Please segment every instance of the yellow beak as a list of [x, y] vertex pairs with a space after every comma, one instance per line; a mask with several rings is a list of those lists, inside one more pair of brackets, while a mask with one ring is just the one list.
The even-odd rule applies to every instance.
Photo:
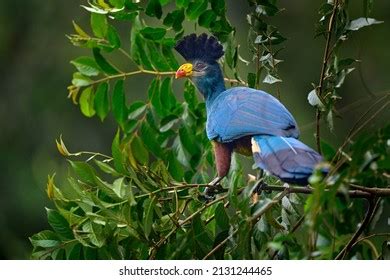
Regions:
[[175, 74], [176, 79], [185, 77], [189, 77], [192, 76], [193, 70], [192, 72], [193, 66], [191, 63], [186, 63], [182, 65], [181, 65], [177, 71], [176, 72], [176, 76]]

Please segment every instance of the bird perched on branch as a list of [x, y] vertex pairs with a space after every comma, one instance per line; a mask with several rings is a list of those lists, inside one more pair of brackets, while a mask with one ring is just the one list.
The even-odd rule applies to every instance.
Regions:
[[315, 166], [323, 160], [318, 153], [298, 140], [299, 132], [296, 121], [284, 105], [271, 95], [263, 91], [245, 87], [234, 87], [229, 89], [225, 89], [224, 78], [218, 61], [224, 54], [222, 45], [213, 36], [190, 34], [176, 43], [175, 50], [188, 62], [180, 66], [176, 73], [176, 78], [188, 77], [192, 80], [206, 101], [207, 119], [206, 129], [208, 138], [213, 142], [218, 177], [209, 184], [215, 185], [228, 174], [230, 168], [232, 152], [237, 152], [248, 156], [253, 155], [256, 166], [279, 178], [285, 182], [294, 184], [305, 185]]

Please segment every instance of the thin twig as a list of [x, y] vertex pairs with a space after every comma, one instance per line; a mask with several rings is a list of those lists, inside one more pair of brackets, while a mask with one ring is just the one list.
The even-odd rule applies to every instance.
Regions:
[[206, 204], [193, 213], [184, 220], [179, 222], [179, 227], [177, 227], [172, 230], [166, 235], [163, 237], [154, 245], [150, 254], [149, 259], [154, 259], [158, 249], [159, 248], [165, 243], [167, 239], [177, 231], [183, 225], [187, 223], [193, 219], [196, 216], [202, 212], [206, 209], [218, 202], [223, 200], [227, 198], [228, 195], [226, 194]]
[[204, 258], [203, 256], [203, 260], [205, 260], [209, 258], [211, 256], [217, 251], [225, 244], [226, 244], [228, 240], [232, 238], [238, 231], [238, 228], [236, 229], [226, 238], [222, 241], [216, 246], [208, 253], [207, 254]]
[[[252, 216], [250, 220], [251, 224], [255, 224], [261, 217], [261, 216], [276, 204], [280, 202], [282, 198], [288, 194], [290, 189], [291, 188], [285, 188], [282, 192], [278, 194], [270, 201], [258, 211], [257, 211], [256, 215]], [[237, 228], [226, 238], [222, 241], [216, 246], [208, 253], [206, 255], [203, 259], [204, 260], [208, 259], [211, 256], [218, 250], [231, 238], [237, 233], [239, 228]]]
[[[319, 84], [317, 94], [318, 98], [322, 101], [323, 85], [324, 83], [326, 70], [329, 58], [330, 50], [330, 46], [332, 34], [335, 22], [336, 14], [339, 2], [338, 0], [335, 0], [331, 17], [330, 16], [326, 42], [323, 59], [322, 67], [321, 71]], [[316, 140], [317, 150], [321, 155], [320, 134], [320, 125], [321, 113], [319, 109], [317, 107], [316, 114]]]
[[374, 215], [378, 205], [379, 199], [375, 198], [377, 197], [373, 197], [367, 201], [370, 203], [366, 214], [360, 226], [353, 235], [346, 245], [340, 252], [336, 257], [335, 260], [342, 260], [348, 254], [359, 237], [363, 232], [366, 227], [370, 224], [371, 220]]
[[340, 154], [341, 152], [345, 147], [358, 132], [363, 128], [372, 120], [384, 109], [390, 104], [390, 101], [385, 102], [382, 106], [373, 113], [370, 118], [366, 120], [363, 124], [358, 127], [357, 126], [359, 122], [361, 122], [376, 105], [390, 97], [390, 94], [387, 94], [378, 99], [375, 103], [371, 105], [368, 109], [358, 120], [353, 126], [349, 132], [344, 142], [339, 148], [336, 154], [333, 158], [332, 162], [334, 162]]
[[[359, 99], [337, 110], [338, 113], [346, 113], [362, 105], [365, 105], [372, 100], [374, 99], [370, 97], [365, 97], [360, 99]], [[312, 122], [300, 126], [300, 131], [303, 132], [308, 130], [316, 124], [316, 121], [312, 121]], [[374, 95], [378, 98], [381, 98], [383, 94], [384, 95], [390, 95], [390, 93], [387, 91], [383, 92], [377, 93]]]
[[359, 238], [352, 246], [353, 247], [359, 243], [363, 241], [371, 238], [380, 236], [381, 237], [385, 236], [390, 237], [390, 233], [374, 233], [376, 234], [372, 234], [364, 237]]

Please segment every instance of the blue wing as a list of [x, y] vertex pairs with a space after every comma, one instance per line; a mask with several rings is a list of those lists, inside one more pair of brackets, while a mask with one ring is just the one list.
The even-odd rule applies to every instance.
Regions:
[[[308, 183], [307, 181], [313, 172], [316, 165], [323, 161], [323, 159], [318, 153], [295, 138], [290, 138], [270, 136], [264, 136], [261, 135], [252, 137], [252, 148], [255, 164], [260, 168], [268, 171], [273, 175], [278, 177], [284, 182], [304, 185]], [[329, 170], [323, 169], [324, 174]]]
[[234, 87], [223, 92], [218, 96], [207, 109], [207, 133], [209, 140], [213, 139], [222, 142], [230, 142], [245, 136], [252, 135], [268, 135], [290, 137], [298, 138], [299, 134], [296, 122], [290, 112], [273, 96], [262, 91], [244, 87]]

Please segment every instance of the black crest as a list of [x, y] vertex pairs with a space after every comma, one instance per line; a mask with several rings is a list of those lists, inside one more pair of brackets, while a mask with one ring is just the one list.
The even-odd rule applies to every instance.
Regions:
[[184, 37], [176, 43], [175, 50], [182, 55], [185, 60], [190, 61], [197, 59], [200, 59], [205, 61], [210, 62], [216, 61], [223, 56], [224, 52], [222, 46], [215, 37], [211, 36], [209, 37], [204, 33], [198, 36], [194, 33]]

